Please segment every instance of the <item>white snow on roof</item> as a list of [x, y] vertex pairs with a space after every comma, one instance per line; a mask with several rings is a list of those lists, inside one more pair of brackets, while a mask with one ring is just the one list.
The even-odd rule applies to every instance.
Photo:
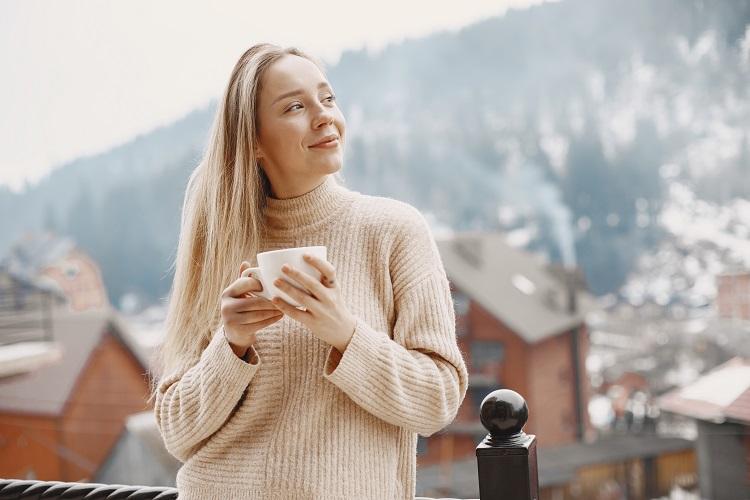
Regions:
[[685, 388], [680, 392], [680, 396], [684, 398], [702, 401], [712, 403], [721, 406], [728, 406], [750, 387], [750, 365], [735, 365], [707, 374]]
[[61, 346], [57, 342], [37, 341], [29, 341], [0, 346], [0, 376], [7, 376], [32, 371], [41, 366], [60, 360], [62, 356]]

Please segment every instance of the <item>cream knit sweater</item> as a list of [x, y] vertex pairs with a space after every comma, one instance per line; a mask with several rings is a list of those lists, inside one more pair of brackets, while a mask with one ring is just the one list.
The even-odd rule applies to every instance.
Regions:
[[327, 245], [328, 259], [337, 269], [337, 281], [349, 310], [357, 318], [355, 332], [344, 354], [313, 336], [305, 326], [287, 316], [260, 331], [246, 362], [234, 354], [220, 328], [189, 370], [164, 376], [159, 382], [155, 410], [158, 425], [168, 451], [183, 463], [176, 476], [180, 500], [272, 499], [277, 500], [413, 500], [415, 491], [417, 433], [427, 437], [451, 423], [467, 391], [467, 369], [456, 341], [453, 303], [441, 258], [424, 216], [411, 205], [394, 199], [365, 195], [346, 188], [329, 175], [323, 184], [302, 196], [283, 200], [270, 198], [265, 212], [270, 235], [261, 250], [313, 245]]

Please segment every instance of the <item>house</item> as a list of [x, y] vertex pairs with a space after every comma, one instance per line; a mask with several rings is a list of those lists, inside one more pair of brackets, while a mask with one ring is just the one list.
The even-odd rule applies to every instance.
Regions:
[[599, 428], [600, 434], [609, 434], [614, 432], [635, 433], [649, 432], [655, 435], [658, 412], [654, 410], [653, 399], [647, 378], [641, 374], [631, 371], [625, 371], [617, 378], [610, 382], [604, 382], [598, 389], [603, 398], [609, 402], [613, 418], [608, 429]]
[[90, 308], [80, 311], [74, 311], [65, 305], [55, 307], [51, 316], [55, 342], [60, 344], [61, 358], [30, 371], [0, 378], [0, 477], [71, 481], [91, 481], [117, 441], [129, 415], [149, 410], [146, 403], [149, 389], [145, 368], [112, 318], [117, 313], [109, 308]]
[[126, 415], [143, 409], [148, 387], [143, 361], [136, 357], [116, 321], [116, 313], [110, 308], [98, 267], [92, 259], [76, 248], [71, 240], [48, 233], [28, 233], [14, 245], [0, 264], [0, 476], [11, 478], [29, 478], [73, 481], [90, 479], [122, 428]]
[[719, 500], [725, 499], [746, 498], [750, 476], [750, 358], [735, 357], [706, 373], [693, 382], [662, 395], [658, 400], [661, 410], [693, 420], [697, 425], [696, 446], [701, 497]]
[[419, 441], [419, 464], [425, 465], [473, 455], [476, 446], [487, 433], [479, 421], [479, 408], [484, 397], [497, 388], [510, 388], [523, 395], [530, 409], [526, 432], [537, 435], [539, 446], [573, 443], [591, 437], [593, 432], [587, 413], [587, 404], [592, 391], [586, 375], [585, 361], [588, 350], [588, 334], [584, 318], [594, 307], [592, 297], [586, 293], [580, 273], [549, 265], [530, 254], [507, 245], [503, 233], [469, 232], [435, 238], [451, 286], [456, 314], [457, 339], [470, 373], [470, 384], [467, 395], [453, 423], [441, 432]]
[[60, 345], [55, 341], [52, 318], [53, 308], [66, 302], [64, 295], [55, 289], [30, 277], [14, 271], [0, 263], [0, 377], [8, 376], [28, 372], [52, 362], [58, 361], [61, 357]]
[[717, 282], [717, 302], [718, 316], [721, 318], [739, 320], [750, 321], [750, 270], [744, 269], [735, 269], [718, 275], [716, 280]]
[[69, 307], [76, 312], [92, 308], [107, 308], [109, 302], [98, 264], [89, 256], [75, 245], [73, 239], [58, 236], [51, 232], [37, 233], [29, 232], [13, 244], [3, 261], [2, 266], [15, 274], [45, 285], [47, 288], [56, 290], [68, 300]]

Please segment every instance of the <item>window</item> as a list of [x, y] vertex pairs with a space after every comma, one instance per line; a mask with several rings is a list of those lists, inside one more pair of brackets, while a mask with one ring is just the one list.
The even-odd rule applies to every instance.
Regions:
[[65, 276], [69, 279], [73, 279], [74, 278], [79, 274], [80, 270], [79, 266], [75, 263], [71, 262], [65, 266], [64, 271]]
[[473, 340], [470, 345], [472, 369], [476, 373], [485, 373], [493, 367], [499, 366], [503, 359], [504, 355], [504, 347], [501, 341], [485, 340]]
[[481, 408], [481, 404], [485, 397], [493, 391], [495, 390], [504, 388], [502, 385], [489, 388], [485, 387], [469, 387], [468, 392], [469, 397], [471, 398], [471, 402], [477, 413], [478, 416]]

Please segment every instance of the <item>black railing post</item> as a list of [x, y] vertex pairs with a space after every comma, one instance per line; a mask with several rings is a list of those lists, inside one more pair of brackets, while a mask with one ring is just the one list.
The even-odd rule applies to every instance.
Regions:
[[538, 481], [536, 439], [535, 435], [528, 435], [522, 430], [528, 418], [528, 408], [523, 397], [508, 388], [494, 391], [485, 397], [481, 404], [480, 420], [489, 433], [476, 449], [480, 497], [481, 500], [538, 500]]

